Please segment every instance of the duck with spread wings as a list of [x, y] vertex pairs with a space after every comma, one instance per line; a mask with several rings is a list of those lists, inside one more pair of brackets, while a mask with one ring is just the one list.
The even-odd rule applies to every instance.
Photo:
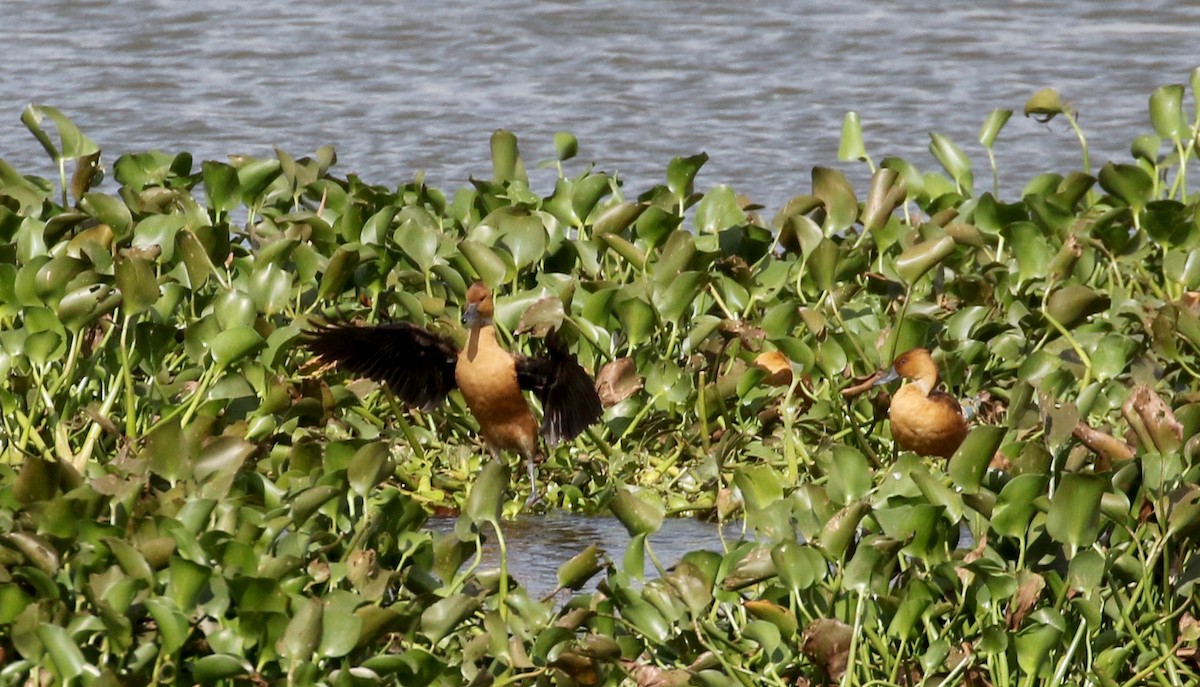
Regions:
[[[502, 450], [516, 451], [526, 462], [532, 489], [527, 506], [537, 501], [536, 465], [542, 458], [538, 438], [539, 434], [550, 446], [573, 439], [601, 417], [602, 407], [592, 378], [554, 336], [547, 337], [547, 350], [539, 356], [512, 355], [498, 343], [493, 323], [494, 305], [492, 294], [484, 284], [477, 282], [468, 289], [462, 318], [468, 329], [467, 341], [461, 349], [450, 339], [409, 323], [358, 326], [336, 323], [314, 323], [303, 341], [320, 359], [387, 385], [405, 403], [428, 410], [440, 404], [454, 388], [458, 388], [479, 425], [486, 445], [497, 460]], [[521, 390], [531, 390], [543, 406], [543, 419], [540, 428]]]

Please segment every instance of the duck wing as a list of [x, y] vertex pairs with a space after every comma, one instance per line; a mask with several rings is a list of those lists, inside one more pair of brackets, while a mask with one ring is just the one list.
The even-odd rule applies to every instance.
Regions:
[[544, 416], [540, 432], [549, 445], [573, 439], [601, 417], [603, 411], [594, 380], [579, 364], [576, 359], [552, 333], [546, 340], [547, 350], [539, 356], [515, 356], [518, 382], [523, 389], [531, 390], [542, 404]]
[[357, 326], [345, 323], [314, 322], [303, 334], [301, 342], [323, 360], [336, 363], [340, 367], [373, 380], [386, 383], [399, 398], [409, 405], [429, 409], [441, 403], [456, 385], [454, 373], [458, 350], [453, 340], [409, 323], [393, 323], [374, 326]]
[[937, 390], [933, 390], [928, 394], [928, 399], [933, 402], [948, 408], [961, 418], [962, 416], [962, 409], [960, 404], [956, 398], [952, 395], [943, 391]]

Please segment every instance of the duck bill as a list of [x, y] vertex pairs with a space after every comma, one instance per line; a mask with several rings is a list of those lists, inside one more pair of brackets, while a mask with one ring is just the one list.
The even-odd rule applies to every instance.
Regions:
[[464, 310], [462, 316], [462, 322], [469, 327], [476, 327], [480, 320], [477, 304], [468, 304]]
[[900, 377], [898, 373], [893, 366], [874, 381], [873, 386], [878, 386], [889, 383], [896, 380]]

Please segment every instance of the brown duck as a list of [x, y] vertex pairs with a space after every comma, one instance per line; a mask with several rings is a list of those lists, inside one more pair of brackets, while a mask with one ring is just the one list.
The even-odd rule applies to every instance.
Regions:
[[902, 354], [896, 358], [891, 369], [874, 382], [877, 386], [900, 378], [907, 380], [893, 396], [890, 403], [889, 415], [892, 437], [901, 448], [926, 456], [937, 456], [948, 458], [954, 454], [969, 432], [960, 404], [954, 397], [935, 388], [939, 378], [938, 368], [929, 351], [923, 348], [916, 348]]
[[[426, 409], [439, 405], [456, 386], [478, 422], [487, 447], [497, 460], [503, 450], [516, 451], [526, 462], [532, 489], [527, 505], [537, 501], [535, 464], [543, 459], [538, 440], [539, 433], [549, 445], [575, 438], [603, 414], [593, 379], [552, 335], [547, 338], [547, 351], [535, 357], [509, 354], [498, 342], [493, 324], [494, 304], [492, 294], [484, 284], [477, 282], [468, 289], [462, 320], [469, 327], [466, 345], [460, 350], [453, 340], [409, 323], [394, 323], [375, 326], [318, 323], [307, 332], [303, 343], [323, 360], [387, 385], [405, 403]], [[531, 390], [544, 407], [540, 429], [521, 390]]]

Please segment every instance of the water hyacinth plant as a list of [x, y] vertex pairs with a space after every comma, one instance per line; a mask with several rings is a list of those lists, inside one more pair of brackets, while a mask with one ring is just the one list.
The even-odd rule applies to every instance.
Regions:
[[[1010, 112], [992, 112], [980, 132], [994, 183], [982, 183], [957, 143], [936, 133], [929, 144], [938, 170], [868, 153], [857, 114], [846, 117], [838, 156], [870, 166], [869, 187], [857, 190], [838, 169], [815, 167], [809, 187], [772, 216], [729, 187], [695, 188], [705, 154], [670, 160], [663, 183], [631, 193], [616, 174], [572, 166], [579, 142], [565, 132], [554, 137], [556, 183], [545, 196], [530, 187], [515, 135], [500, 130], [491, 139], [492, 174], [448, 195], [417, 179], [389, 188], [334, 174], [335, 152], [196, 162], [186, 153], [125, 153], [104, 169], [97, 146], [54, 108], [30, 105], [22, 119], [61, 171], [55, 181], [0, 167], [0, 685], [63, 683], [703, 685], [1179, 685], [1197, 682], [1196, 540], [1200, 513], [1200, 207], [1187, 182], [1198, 144], [1200, 69], [1187, 84], [1159, 87], [1150, 97], [1150, 127], [1125, 160], [1093, 165], [1072, 107], [1051, 91], [1032, 96], [1026, 115], [1070, 120], [1083, 148], [1082, 169], [1035, 176], [1016, 199], [1002, 199], [992, 152]], [[607, 404], [602, 424], [551, 452], [540, 472], [545, 507], [614, 514], [633, 537], [624, 553], [589, 547], [560, 567], [555, 598], [537, 599], [507, 572], [481, 566], [481, 546], [524, 501], [508, 465], [491, 462], [458, 395], [434, 412], [401, 407], [385, 387], [313, 365], [297, 343], [310, 317], [409, 322], [455, 337], [466, 287], [478, 278], [496, 293], [496, 321], [518, 350], [559, 327]], [[917, 346], [934, 350], [946, 387], [976, 408], [969, 435], [948, 461], [898, 451], [888, 433], [886, 392], [860, 382]], [[668, 571], [646, 540], [670, 515], [742, 520], [748, 537], [690, 553]], [[461, 512], [453, 534], [424, 528], [428, 512]]]

